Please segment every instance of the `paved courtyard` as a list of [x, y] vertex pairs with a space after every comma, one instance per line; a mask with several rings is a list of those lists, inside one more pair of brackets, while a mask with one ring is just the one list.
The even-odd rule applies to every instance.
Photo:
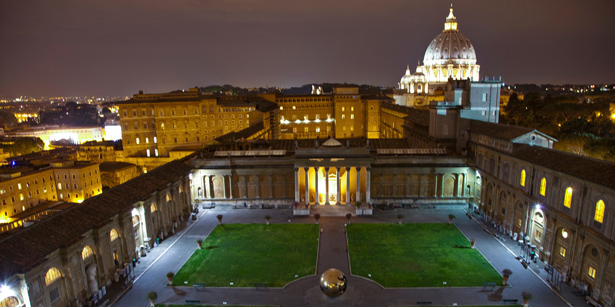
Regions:
[[[540, 263], [532, 265], [526, 270], [515, 257], [520, 248], [510, 239], [504, 241], [496, 238], [494, 229], [484, 225], [477, 215], [470, 219], [465, 216], [465, 205], [443, 206], [433, 208], [403, 209], [380, 211], [375, 210], [373, 216], [363, 217], [353, 216], [351, 223], [397, 223], [397, 214], [404, 214], [404, 223], [447, 223], [449, 213], [457, 216], [454, 222], [465, 236], [476, 238], [476, 247], [495, 268], [499, 272], [508, 267], [514, 272], [509, 281], [512, 287], [497, 287], [493, 290], [480, 287], [456, 288], [384, 288], [372, 281], [350, 274], [345, 229], [346, 215], [352, 207], [323, 206], [315, 208], [322, 216], [320, 220], [322, 231], [320, 240], [316, 275], [298, 279], [281, 288], [210, 288], [198, 289], [183, 286], [167, 287], [166, 273], [170, 271], [177, 272], [197, 247], [196, 240], [207, 236], [218, 223], [215, 215], [224, 214], [224, 223], [264, 223], [264, 215], [271, 215], [271, 223], [290, 223], [305, 223], [314, 223], [313, 217], [291, 217], [292, 209], [235, 209], [229, 207], [201, 210], [196, 221], [188, 221], [185, 227], [153, 249], [141, 259], [135, 270], [136, 278], [133, 287], [113, 302], [113, 306], [147, 306], [146, 293], [155, 290], [158, 294], [157, 303], [183, 304], [187, 301], [198, 301], [202, 304], [221, 305], [332, 306], [411, 306], [421, 302], [431, 302], [433, 306], [470, 305], [498, 305], [509, 299], [518, 299], [522, 305], [521, 293], [525, 291], [533, 293], [535, 299], [530, 302], [531, 306], [584, 306], [586, 301], [567, 285], [563, 285], [560, 293], [553, 291], [546, 281], [546, 275]], [[344, 271], [348, 279], [348, 290], [339, 298], [328, 298], [320, 291], [318, 281], [321, 273], [332, 267]]]

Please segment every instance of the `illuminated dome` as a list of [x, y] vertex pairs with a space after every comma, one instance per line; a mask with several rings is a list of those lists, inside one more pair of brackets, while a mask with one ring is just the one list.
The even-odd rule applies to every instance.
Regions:
[[470, 79], [473, 81], [479, 81], [479, 72], [480, 66], [476, 65], [477, 61], [475, 50], [468, 38], [458, 30], [458, 25], [451, 6], [449, 14], [444, 25], [444, 30], [432, 40], [425, 53], [423, 61], [423, 73], [427, 76], [428, 82], [447, 82], [448, 78], [459, 79]]

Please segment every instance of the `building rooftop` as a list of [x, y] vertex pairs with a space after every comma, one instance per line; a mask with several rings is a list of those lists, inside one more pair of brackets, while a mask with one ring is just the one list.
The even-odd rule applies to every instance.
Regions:
[[134, 167], [137, 165], [133, 164], [124, 162], [101, 162], [99, 166], [101, 172], [111, 172], [128, 168]]
[[536, 130], [529, 128], [524, 127], [493, 123], [474, 120], [471, 120], [469, 131], [471, 132], [509, 141], [511, 141], [523, 135], [527, 134]]
[[84, 233], [92, 229], [107, 224], [111, 218], [132, 209], [133, 204], [139, 201], [147, 199], [153, 192], [166, 187], [190, 172], [191, 167], [182, 160], [175, 160], [129, 181], [95, 197], [87, 199], [80, 205], [75, 206], [10, 235], [0, 238], [0, 244], [2, 248], [0, 252], [0, 276], [11, 276], [17, 273], [23, 273], [45, 261], [47, 255], [61, 247], [68, 247], [81, 239]]
[[581, 156], [565, 152], [538, 146], [532, 146], [524, 144], [515, 144], [512, 155], [517, 158], [566, 174], [611, 188], [615, 188], [615, 163], [609, 162], [602, 160]]

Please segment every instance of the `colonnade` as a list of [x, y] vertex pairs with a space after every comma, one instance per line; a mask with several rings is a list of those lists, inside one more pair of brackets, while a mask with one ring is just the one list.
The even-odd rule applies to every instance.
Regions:
[[[325, 205], [338, 204], [350, 204], [359, 201], [370, 202], [370, 188], [369, 190], [371, 171], [371, 167], [351, 166], [306, 166], [294, 168], [295, 182], [295, 201], [299, 203], [308, 204], [321, 204]], [[321, 190], [320, 184], [324, 184], [324, 190]], [[352, 178], [354, 168], [354, 182], [351, 182]], [[315, 175], [310, 178], [310, 171]], [[324, 176], [319, 176], [324, 170]], [[362, 172], [365, 179], [362, 182]], [[351, 189], [354, 183], [354, 193]], [[345, 175], [345, 182], [341, 179]], [[330, 182], [334, 179], [334, 185]], [[300, 175], [301, 170], [304, 178]], [[334, 187], [336, 191], [332, 191]]]

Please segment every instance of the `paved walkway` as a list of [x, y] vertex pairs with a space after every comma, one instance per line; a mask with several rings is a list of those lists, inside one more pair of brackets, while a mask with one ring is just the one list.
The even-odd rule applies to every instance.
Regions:
[[[217, 224], [216, 214], [224, 214], [223, 223], [264, 223], [264, 215], [272, 215], [271, 223], [288, 223], [288, 217], [293, 213], [289, 209], [241, 209], [221, 208], [201, 210], [197, 221], [189, 221], [185, 227], [150, 251], [147, 257], [142, 258], [136, 269], [137, 278], [132, 289], [128, 291], [113, 306], [147, 306], [146, 293], [153, 290], [158, 293], [158, 303], [172, 303], [183, 304], [187, 300], [197, 300], [204, 304], [270, 305], [287, 306], [369, 306], [413, 305], [419, 302], [430, 302], [434, 305], [469, 305], [502, 304], [502, 299], [517, 299], [522, 303], [521, 292], [528, 291], [535, 294], [531, 306], [567, 306], [567, 301], [573, 306], [585, 306], [585, 300], [563, 287], [563, 295], [555, 294], [542, 278], [547, 274], [540, 274], [541, 269], [533, 265], [531, 270], [526, 270], [509, 250], [519, 251], [514, 242], [502, 242], [481, 226], [476, 219], [468, 219], [465, 215], [465, 205], [455, 206], [437, 206], [433, 209], [402, 209], [386, 211], [375, 211], [371, 217], [353, 216], [351, 223], [397, 223], [397, 214], [404, 214], [404, 223], [448, 222], [448, 214], [453, 213], [458, 217], [454, 222], [467, 238], [473, 237], [477, 239], [476, 247], [499, 272], [508, 267], [514, 272], [509, 281], [513, 287], [498, 287], [493, 291], [476, 288], [431, 288], [385, 289], [373, 282], [361, 277], [350, 275], [345, 229], [345, 208], [335, 208], [330, 211], [332, 216], [328, 216], [326, 208], [317, 208], [322, 216], [320, 220], [322, 231], [319, 243], [317, 274], [296, 280], [282, 288], [264, 289], [242, 288], [207, 288], [198, 290], [184, 286], [166, 287], [166, 273], [170, 271], [176, 272], [196, 249], [196, 240], [207, 236]], [[321, 273], [332, 266], [346, 273], [349, 285], [346, 293], [337, 298], [328, 298], [320, 291], [318, 281]], [[291, 223], [315, 223], [312, 217], [291, 217]]]

